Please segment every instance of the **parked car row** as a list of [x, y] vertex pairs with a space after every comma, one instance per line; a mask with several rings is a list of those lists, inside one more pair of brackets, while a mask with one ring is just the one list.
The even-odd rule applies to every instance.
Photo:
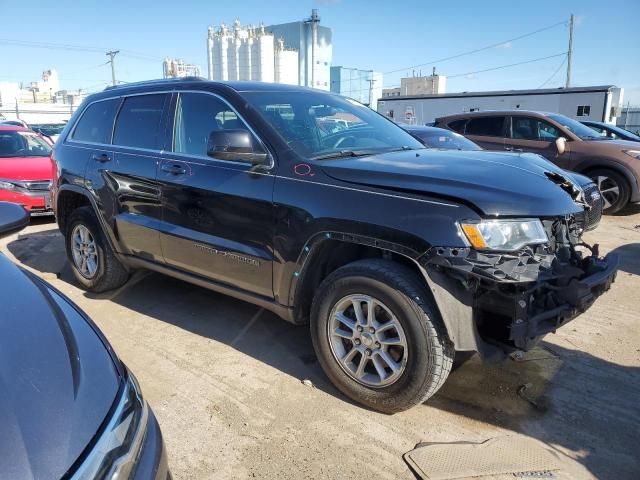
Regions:
[[[28, 223], [28, 211], [39, 207], [24, 200], [44, 197], [44, 207], [53, 206], [74, 276], [85, 290], [100, 292], [122, 286], [135, 268], [154, 270], [263, 307], [294, 324], [308, 324], [315, 352], [326, 375], [341, 392], [367, 407], [389, 414], [404, 410], [432, 397], [446, 381], [456, 355], [476, 352], [485, 360], [532, 349], [547, 333], [556, 331], [587, 310], [615, 281], [618, 259], [613, 253], [601, 258], [597, 247], [584, 244], [582, 232], [598, 225], [603, 204], [597, 185], [556, 158], [571, 150], [579, 152], [577, 127], [561, 119], [526, 121], [508, 113], [474, 127], [475, 118], [440, 119], [446, 128], [398, 126], [360, 104], [333, 94], [286, 85], [182, 79], [140, 83], [110, 88], [86, 98], [52, 147], [38, 134], [21, 126], [0, 126], [0, 192], [15, 204], [0, 203], [0, 234], [15, 231]], [[20, 311], [21, 321], [2, 323], [0, 351], [8, 393], [0, 411], [7, 419], [0, 434], [0, 451], [19, 443], [23, 456], [2, 456], [0, 467], [10, 478], [170, 478], [160, 429], [135, 380], [94, 324], [69, 299], [45, 282], [0, 256], [0, 278], [13, 287], [0, 292], [6, 311]], [[535, 133], [556, 155], [526, 154], [524, 140]], [[503, 151], [484, 151], [496, 138], [487, 132], [502, 134]], [[52, 177], [51, 199], [42, 194]]]

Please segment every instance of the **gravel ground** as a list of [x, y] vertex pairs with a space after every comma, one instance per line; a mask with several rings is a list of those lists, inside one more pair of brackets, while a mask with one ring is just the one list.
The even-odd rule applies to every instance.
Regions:
[[[501, 434], [519, 434], [540, 440], [562, 456], [565, 478], [640, 479], [640, 269], [640, 206], [616, 216], [604, 218], [599, 229], [587, 235], [587, 241], [600, 243], [602, 254], [616, 249], [622, 260], [617, 283], [585, 314], [547, 339], [519, 363], [509, 360], [497, 365], [484, 365], [474, 359], [453, 372], [442, 390], [430, 402], [392, 417], [368, 411], [350, 402], [328, 383], [313, 354], [307, 327], [295, 327], [256, 307], [155, 273], [139, 272], [120, 290], [97, 296], [81, 291], [73, 281], [65, 256], [62, 238], [54, 222], [39, 219], [18, 235], [0, 240], [0, 250], [65, 292], [92, 317], [139, 380], [163, 430], [172, 472], [175, 479], [228, 478], [409, 478], [414, 478], [401, 456], [421, 442], [482, 441]], [[528, 389], [520, 396], [517, 390], [526, 383]]]

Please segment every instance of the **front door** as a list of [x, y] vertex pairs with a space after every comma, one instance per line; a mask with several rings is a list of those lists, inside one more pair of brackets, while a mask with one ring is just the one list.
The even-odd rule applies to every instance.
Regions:
[[[255, 171], [250, 164], [240, 161], [224, 160], [207, 155], [209, 135], [216, 130], [250, 130], [238, 113], [220, 96], [203, 92], [182, 92], [175, 97], [175, 113], [172, 144], [163, 157], [158, 175], [162, 190], [163, 230], [161, 234], [161, 246], [167, 264], [214, 281], [232, 285], [253, 293], [273, 298], [272, 275], [274, 220], [273, 194], [274, 178], [272, 171]], [[254, 134], [255, 143], [261, 144]]]
[[529, 152], [538, 154], [546, 158], [550, 161], [565, 169], [569, 169], [569, 154], [568, 149], [563, 155], [559, 155], [555, 142], [557, 138], [561, 136], [561, 132], [555, 127], [549, 123], [539, 118], [523, 116], [512, 116], [508, 137], [505, 143], [505, 149], [509, 151], [520, 152]]

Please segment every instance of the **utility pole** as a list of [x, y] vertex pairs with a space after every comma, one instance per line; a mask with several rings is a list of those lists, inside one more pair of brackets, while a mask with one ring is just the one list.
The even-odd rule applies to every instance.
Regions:
[[[366, 80], [369, 82], [369, 108], [376, 110], [374, 107], [373, 90], [373, 86], [376, 81], [376, 79], [371, 78]], [[373, 71], [371, 71], [371, 74], [373, 74]]]
[[574, 21], [574, 14], [571, 14], [570, 18], [569, 29], [569, 42], [567, 56], [567, 64], [566, 79], [565, 88], [569, 88], [571, 83], [571, 71], [572, 63], [573, 43]]
[[112, 80], [112, 84], [115, 86], [117, 82], [116, 81], [115, 69], [114, 58], [119, 52], [119, 50], [111, 50], [113, 51], [106, 52], [106, 55], [110, 57], [110, 60], [107, 62], [111, 64]]

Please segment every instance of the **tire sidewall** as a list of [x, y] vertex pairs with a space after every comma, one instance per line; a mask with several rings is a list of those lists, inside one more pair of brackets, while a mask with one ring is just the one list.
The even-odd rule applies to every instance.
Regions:
[[[95, 219], [91, 213], [81, 208], [70, 220], [65, 238], [67, 256], [71, 265], [71, 269], [77, 281], [85, 288], [89, 290], [94, 289], [99, 284], [105, 273], [105, 262], [104, 239]], [[89, 230], [94, 240], [96, 246], [98, 265], [98, 270], [95, 276], [89, 279], [83, 276], [78, 270], [73, 259], [72, 248], [72, 232], [77, 225], [82, 225]]]
[[[379, 410], [398, 410], [398, 405], [408, 402], [420, 393], [425, 380], [429, 376], [433, 345], [433, 338], [429, 335], [421, 317], [425, 315], [424, 311], [408, 300], [407, 296], [399, 290], [370, 277], [361, 275], [344, 277], [334, 280], [314, 303], [311, 324], [312, 339], [322, 367], [334, 385], [351, 398]], [[372, 296], [387, 306], [394, 314], [402, 326], [407, 341], [408, 351], [405, 370], [399, 379], [390, 385], [378, 388], [364, 386], [353, 379], [339, 365], [332, 352], [328, 337], [328, 325], [330, 313], [337, 302], [346, 296], [354, 294], [364, 294]]]

